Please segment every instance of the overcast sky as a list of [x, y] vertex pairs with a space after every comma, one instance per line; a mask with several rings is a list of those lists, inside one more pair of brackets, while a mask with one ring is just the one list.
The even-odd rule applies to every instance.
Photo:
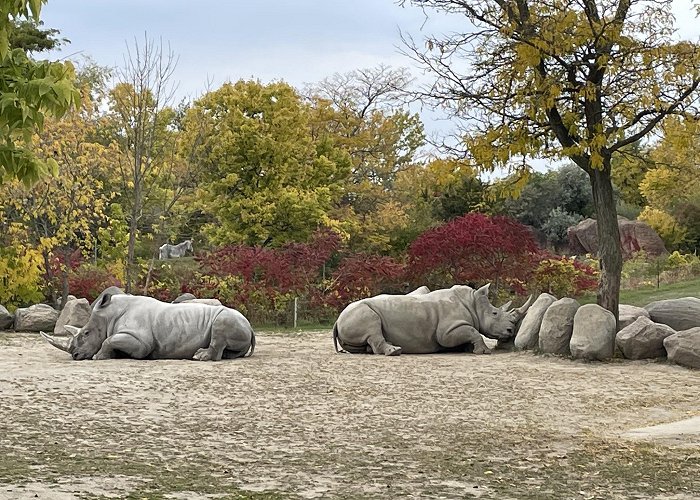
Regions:
[[[320, 80], [335, 73], [385, 64], [396, 67], [407, 66], [416, 77], [421, 71], [411, 67], [411, 61], [399, 51], [401, 45], [400, 30], [420, 39], [425, 34], [461, 30], [465, 28], [463, 18], [430, 12], [428, 19], [417, 7], [400, 7], [395, 0], [224, 0], [217, 2], [197, 2], [190, 0], [48, 0], [41, 17], [47, 27], [59, 29], [62, 36], [72, 40], [62, 51], [48, 57], [65, 57], [76, 53], [88, 55], [103, 66], [121, 66], [127, 43], [133, 46], [135, 37], [142, 44], [146, 32], [150, 38], [161, 38], [180, 57], [174, 79], [179, 82], [179, 97], [196, 97], [204, 91], [208, 80], [214, 89], [226, 81], [236, 81], [242, 78], [256, 78], [263, 81], [284, 80], [297, 87]], [[682, 36], [695, 40], [700, 39], [700, 23], [691, 9], [692, 0], [673, 0], [674, 8]], [[446, 130], [446, 124], [433, 124], [435, 115], [424, 115], [427, 130]]]
[[419, 8], [402, 8], [391, 0], [233, 0], [208, 3], [178, 0], [50, 0], [42, 12], [42, 19], [47, 27], [57, 28], [71, 43], [60, 52], [61, 57], [76, 52], [90, 55], [101, 65], [121, 65], [127, 42], [133, 46], [134, 38], [142, 42], [147, 31], [149, 38], [162, 38], [179, 57], [176, 79], [180, 81], [181, 94], [194, 96], [204, 90], [207, 79], [212, 80], [215, 88], [225, 81], [255, 77], [265, 82], [282, 79], [296, 86], [317, 81], [335, 73], [376, 66], [381, 63], [393, 66], [409, 66], [411, 62], [396, 49], [401, 45], [399, 30], [419, 34], [420, 29], [439, 32], [459, 27], [460, 19], [436, 16], [427, 19]]

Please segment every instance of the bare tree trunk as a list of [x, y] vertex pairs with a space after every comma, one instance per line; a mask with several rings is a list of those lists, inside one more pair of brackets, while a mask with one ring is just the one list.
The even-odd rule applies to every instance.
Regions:
[[622, 263], [620, 236], [612, 183], [610, 175], [610, 160], [606, 159], [604, 169], [600, 170], [594, 169], [589, 172], [591, 182], [593, 198], [597, 220], [597, 233], [599, 245], [598, 254], [601, 271], [599, 282], [597, 298], [598, 304], [613, 313], [618, 322], [619, 297]]
[[44, 262], [46, 281], [49, 285], [50, 295], [50, 302], [53, 304], [57, 304], [58, 302], [57, 292], [55, 288], [53, 280], [54, 276], [51, 265], [48, 252], [46, 250], [42, 252], [42, 255]]
[[[134, 281], [134, 258], [135, 252], [136, 230], [135, 222], [130, 222], [130, 227], [128, 245], [126, 269], [126, 274], [125, 293], [131, 293], [132, 288], [132, 284]], [[134, 217], [132, 213], [132, 221], [134, 221]]]
[[69, 293], [69, 286], [68, 277], [70, 258], [71, 253], [69, 249], [64, 249], [63, 253], [64, 261], [61, 271], [62, 291], [60, 305], [61, 311], [65, 306], [67, 302], [67, 298]]
[[146, 276], [145, 283], [143, 290], [143, 295], [147, 296], [148, 294], [148, 288], [149, 288], [155, 261], [156, 259], [156, 253], [154, 253], [152, 257], [150, 262], [148, 271]]
[[136, 277], [134, 266], [135, 254], [135, 246], [137, 234], [139, 213], [141, 209], [141, 198], [139, 186], [137, 184], [135, 187], [134, 197], [129, 226], [129, 238], [127, 252], [126, 279], [125, 289], [126, 293], [131, 293]]

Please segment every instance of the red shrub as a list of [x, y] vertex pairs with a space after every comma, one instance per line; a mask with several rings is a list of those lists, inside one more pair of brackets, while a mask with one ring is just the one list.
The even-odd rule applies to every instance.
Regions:
[[279, 249], [233, 245], [223, 247], [200, 258], [200, 262], [207, 273], [217, 277], [239, 276], [249, 283], [260, 283], [282, 293], [300, 290], [318, 280], [323, 265], [339, 247], [340, 239], [334, 232], [326, 231], [316, 231], [310, 243], [293, 243]]
[[60, 274], [64, 264], [68, 270], [75, 270], [83, 264], [84, 259], [80, 249], [74, 249], [76, 250], [69, 251], [67, 256], [65, 252], [60, 251], [55, 253], [49, 260], [49, 264], [51, 268], [52, 275], [56, 276]]
[[69, 292], [79, 298], [87, 298], [91, 303], [106, 288], [110, 286], [122, 286], [118, 279], [113, 276], [106, 270], [93, 265], [84, 265], [70, 272], [68, 276]]
[[339, 309], [355, 300], [386, 292], [401, 292], [405, 281], [405, 266], [390, 257], [365, 254], [354, 254], [344, 258], [332, 275], [332, 285], [326, 296], [326, 303]]
[[409, 247], [409, 260], [413, 277], [422, 278], [422, 283], [437, 286], [446, 286], [456, 283], [462, 283], [492, 281], [496, 283], [526, 281], [534, 263], [534, 254], [540, 249], [527, 227], [507, 217], [499, 216], [492, 217], [478, 213], [469, 213], [441, 226], [428, 230], [419, 236]]

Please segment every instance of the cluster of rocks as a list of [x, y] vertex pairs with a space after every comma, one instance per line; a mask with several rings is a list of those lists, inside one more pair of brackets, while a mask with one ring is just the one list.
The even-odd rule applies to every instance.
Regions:
[[[109, 287], [91, 304], [86, 298], [79, 299], [69, 294], [66, 304], [60, 311], [47, 304], [38, 304], [23, 308], [18, 308], [13, 315], [4, 306], [0, 305], [0, 331], [13, 330], [20, 332], [53, 332], [55, 336], [70, 335], [65, 328], [66, 325], [74, 326], [79, 328], [84, 326], [89, 319], [93, 304], [105, 293], [114, 294], [125, 293], [119, 287]], [[222, 305], [218, 299], [197, 299], [193, 294], [183, 294], [173, 301], [173, 303], [193, 302], [214, 305]]]
[[557, 298], [544, 292], [534, 302], [521, 322], [514, 344], [516, 349], [529, 350], [561, 355], [569, 355], [576, 359], [606, 360], [618, 355], [628, 359], [650, 359], [667, 357], [672, 362], [692, 368], [700, 368], [700, 299], [690, 297], [652, 302], [643, 308], [621, 304], [619, 312], [619, 324], [616, 328], [615, 315], [595, 304], [581, 305], [573, 298]]
[[4, 307], [0, 305], [0, 331], [7, 330], [12, 330], [24, 332], [53, 332], [58, 335], [69, 335], [64, 327], [68, 325], [82, 327], [87, 323], [91, 310], [91, 306], [87, 299], [78, 299], [73, 296], [69, 296], [63, 309], [59, 311], [47, 304], [38, 304], [23, 308], [18, 308], [13, 315]]

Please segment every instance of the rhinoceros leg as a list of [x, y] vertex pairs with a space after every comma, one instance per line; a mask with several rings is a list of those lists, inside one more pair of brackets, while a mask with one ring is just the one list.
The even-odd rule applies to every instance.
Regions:
[[115, 351], [119, 351], [134, 359], [143, 359], [147, 357], [151, 350], [148, 346], [133, 336], [127, 333], [119, 333], [107, 338], [102, 344], [101, 348], [93, 357], [94, 360], [110, 359], [115, 357]]
[[382, 334], [377, 335], [371, 335], [367, 340], [368, 343], [372, 350], [374, 354], [383, 354], [387, 356], [396, 356], [401, 354], [401, 347], [393, 345], [386, 341]]
[[219, 315], [213, 323], [210, 343], [208, 347], [199, 349], [193, 356], [193, 360], [206, 361], [217, 361], [221, 360], [226, 350], [226, 358], [243, 357], [254, 344], [254, 333], [249, 323], [241, 314], [236, 311], [225, 311]]
[[[390, 344], [383, 335], [381, 320], [377, 313], [364, 303], [357, 303], [350, 306], [343, 311], [339, 317], [337, 322], [338, 328], [338, 336], [342, 346], [345, 343], [360, 349], [364, 345], [369, 345], [373, 354], [381, 354], [389, 356], [401, 355], [401, 347]], [[358, 352], [357, 348], [348, 352]]]
[[437, 340], [440, 345], [447, 348], [452, 348], [466, 344], [474, 344], [473, 352], [476, 354], [491, 354], [490, 350], [486, 345], [482, 337], [476, 329], [470, 326], [462, 325], [448, 331], [438, 331], [437, 336]]

